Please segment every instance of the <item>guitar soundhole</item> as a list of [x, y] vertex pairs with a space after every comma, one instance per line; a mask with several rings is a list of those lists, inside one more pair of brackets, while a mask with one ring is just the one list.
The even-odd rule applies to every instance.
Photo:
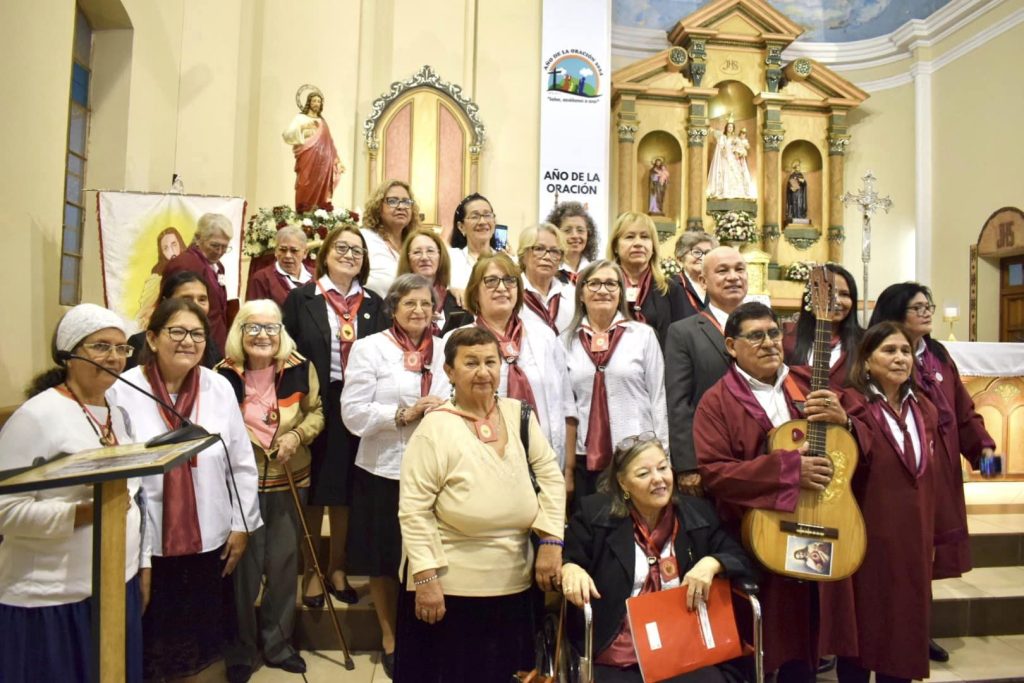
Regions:
[[793, 427], [792, 431], [791, 440], [794, 442], [801, 442], [805, 437], [805, 433], [801, 429]]

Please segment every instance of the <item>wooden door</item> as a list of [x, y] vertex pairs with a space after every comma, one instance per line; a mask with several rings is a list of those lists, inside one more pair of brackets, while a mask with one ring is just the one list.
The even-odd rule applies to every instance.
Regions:
[[1015, 256], [1001, 259], [1000, 266], [1000, 334], [999, 341], [1004, 342], [1024, 342], [1024, 256]]

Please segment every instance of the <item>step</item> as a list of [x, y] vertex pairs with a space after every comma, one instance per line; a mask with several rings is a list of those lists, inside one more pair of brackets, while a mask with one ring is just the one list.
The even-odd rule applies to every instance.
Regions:
[[[959, 578], [945, 579], [933, 582], [932, 634], [936, 637], [991, 636], [1024, 634], [1024, 566], [979, 567]], [[1020, 671], [1024, 675], [1024, 665]]]
[[1000, 567], [1024, 565], [1024, 514], [1013, 513], [1009, 514], [992, 513], [984, 514], [976, 514], [968, 513], [968, 522], [973, 566], [977, 568], [988, 567]]

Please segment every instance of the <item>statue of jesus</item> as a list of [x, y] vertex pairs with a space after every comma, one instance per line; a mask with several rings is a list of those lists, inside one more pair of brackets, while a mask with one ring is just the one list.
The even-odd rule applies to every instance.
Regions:
[[295, 159], [295, 212], [302, 213], [318, 209], [333, 210], [332, 195], [344, 170], [332, 139], [326, 120], [322, 117], [324, 98], [320, 90], [310, 86], [302, 86], [296, 94], [297, 104], [303, 90], [309, 90], [305, 102], [282, 135], [284, 141], [292, 146]]

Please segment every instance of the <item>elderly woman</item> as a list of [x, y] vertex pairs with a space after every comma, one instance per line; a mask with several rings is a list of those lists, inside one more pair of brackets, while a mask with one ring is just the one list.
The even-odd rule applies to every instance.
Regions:
[[[643, 683], [626, 614], [626, 598], [681, 586], [686, 587], [689, 610], [708, 597], [714, 576], [753, 578], [753, 565], [737, 541], [721, 527], [713, 506], [704, 499], [676, 494], [669, 458], [653, 432], [630, 437], [619, 444], [607, 469], [601, 475], [598, 493], [583, 499], [566, 532], [562, 587], [567, 600], [579, 608], [590, 602], [594, 610], [593, 645], [596, 680], [602, 682]], [[741, 680], [742, 673], [733, 665], [704, 668], [669, 680], [680, 682]], [[581, 619], [571, 621], [570, 634], [582, 652]]]
[[599, 239], [595, 224], [583, 204], [573, 201], [559, 203], [550, 213], [545, 221], [558, 227], [565, 237], [566, 249], [559, 273], [559, 279], [563, 282], [575, 285], [578, 272], [591, 262], [597, 258], [597, 247]]
[[500, 253], [481, 258], [475, 266], [466, 291], [466, 305], [476, 316], [476, 326], [486, 329], [498, 339], [501, 356], [499, 395], [528, 402], [537, 413], [543, 432], [557, 455], [559, 464], [564, 466], [566, 454], [574, 440], [573, 431], [576, 413], [566, 368], [565, 351], [549, 327], [534, 320], [520, 319], [524, 296], [524, 288], [519, 269], [508, 255]]
[[714, 236], [702, 231], [684, 231], [677, 240], [675, 247], [675, 258], [682, 263], [682, 269], [678, 277], [686, 298], [684, 304], [685, 310], [683, 318], [698, 313], [706, 308], [708, 301], [708, 297], [703, 280], [703, 259], [705, 254], [719, 246], [719, 242]]
[[[206, 282], [197, 274], [191, 271], [181, 271], [166, 278], [162, 283], [157, 304], [171, 298], [186, 299], [192, 301], [202, 310], [205, 316], [209, 311], [209, 297]], [[128, 343], [135, 351], [127, 357], [125, 369], [131, 369], [137, 365], [137, 360], [145, 344], [146, 334], [144, 330], [128, 338]], [[201, 363], [204, 367], [212, 369], [223, 359], [222, 351], [212, 341], [208, 340], [203, 352]]]
[[475, 264], [480, 257], [495, 253], [497, 243], [495, 238], [496, 216], [489, 200], [476, 192], [464, 198], [457, 207], [454, 216], [454, 229], [450, 236], [451, 287], [460, 290], [466, 287]]
[[224, 439], [196, 455], [188, 464], [160, 476], [143, 477], [147, 513], [146, 532], [152, 548], [152, 598], [143, 620], [144, 678], [176, 678], [196, 674], [218, 659], [235, 634], [236, 616], [231, 575], [245, 550], [249, 534], [262, 527], [257, 495], [257, 473], [252, 448], [231, 384], [215, 372], [199, 366], [210, 327], [200, 307], [188, 300], [171, 298], [159, 304], [149, 322], [140, 365], [125, 374], [126, 378], [175, 408], [176, 414], [124, 384], [113, 386], [114, 400], [130, 414], [137, 440], [144, 441], [181, 425], [179, 414]]
[[343, 419], [349, 430], [360, 438], [353, 474], [353, 494], [348, 553], [350, 572], [370, 576], [370, 589], [383, 637], [383, 667], [388, 676], [393, 674], [401, 538], [398, 520], [399, 477], [402, 459], [411, 435], [426, 412], [444, 402], [451, 388], [445, 374], [439, 371], [443, 364], [443, 351], [440, 341], [432, 335], [431, 328], [435, 294], [430, 281], [420, 275], [404, 274], [395, 279], [385, 301], [385, 307], [395, 320], [391, 328], [357, 341], [353, 349], [341, 402]]
[[570, 379], [579, 421], [574, 446], [567, 452], [566, 477], [572, 478], [577, 500], [596, 491], [597, 478], [611, 463], [614, 444], [633, 434], [653, 432], [667, 450], [668, 440], [667, 411], [664, 382], [664, 359], [657, 339], [651, 327], [628, 319], [623, 272], [614, 262], [601, 260], [588, 265], [581, 273], [576, 286], [574, 317], [564, 334]]
[[451, 269], [451, 263], [448, 252], [437, 233], [427, 227], [410, 231], [403, 244], [398, 267], [398, 274], [415, 273], [425, 278], [430, 282], [435, 293], [435, 306], [432, 325], [432, 335], [443, 336], [452, 330], [472, 322], [473, 316], [462, 308], [461, 303], [449, 289]]
[[929, 678], [930, 568], [934, 551], [936, 502], [941, 494], [939, 453], [932, 454], [942, 440], [936, 409], [924, 394], [914, 388], [913, 333], [899, 323], [884, 321], [867, 329], [850, 362], [849, 389], [841, 396], [862, 453], [851, 485], [864, 517], [867, 534], [867, 553], [853, 581], [859, 657], [852, 659], [840, 657], [837, 669], [839, 681], [858, 683], [868, 680], [873, 671], [877, 680], [890, 682]]
[[520, 233], [518, 258], [523, 269], [524, 287], [524, 303], [523, 318], [534, 320], [551, 328], [557, 337], [567, 326], [573, 315], [573, 289], [557, 279], [558, 269], [566, 250], [565, 238], [555, 225], [545, 223], [537, 226], [527, 228]]
[[[363, 286], [369, 276], [370, 268], [363, 232], [351, 226], [343, 226], [329, 232], [317, 255], [316, 280], [293, 291], [283, 306], [284, 323], [299, 352], [311, 361], [316, 369], [324, 408], [325, 428], [312, 445], [311, 478], [306, 516], [307, 526], [317, 543], [326, 505], [330, 523], [330, 551], [327, 571], [328, 589], [336, 599], [351, 604], [359, 599], [347, 580], [345, 556], [352, 467], [358, 447], [358, 438], [347, 430], [341, 418], [340, 400], [345, 378], [345, 370], [354, 342], [387, 328], [390, 322], [383, 310], [383, 298]], [[311, 558], [306, 557], [302, 600], [307, 607], [323, 608], [325, 599], [313, 576]]]
[[[516, 671], [533, 668], [534, 602], [530, 579], [534, 577], [544, 591], [559, 585], [565, 497], [564, 486], [555, 456], [534, 416], [524, 425], [520, 401], [497, 397], [502, 363], [496, 338], [484, 329], [471, 327], [456, 330], [445, 345], [444, 371], [453, 386], [452, 398], [426, 415], [410, 439], [401, 464], [399, 514], [404, 551], [403, 574], [406, 588], [400, 596], [395, 678], [399, 683], [449, 681], [508, 681]], [[531, 530], [540, 537], [536, 558], [530, 539]], [[528, 444], [520, 438], [525, 430]]]
[[[280, 308], [270, 299], [247, 301], [236, 315], [228, 336], [225, 359], [216, 370], [229, 381], [242, 412], [259, 475], [259, 506], [264, 525], [251, 534], [247, 549], [234, 575], [239, 634], [226, 654], [229, 680], [245, 679], [258, 663], [258, 642], [262, 644], [262, 659], [271, 667], [302, 674], [307, 666], [290, 642], [295, 620], [295, 578], [297, 574], [300, 523], [288, 480], [304, 492], [309, 487], [310, 445], [323, 428], [324, 421], [315, 366], [295, 351], [295, 344], [282, 325]], [[254, 608], [265, 575], [258, 624]]]
[[[901, 322], [910, 336], [917, 370], [916, 378], [922, 392], [939, 411], [934, 458], [936, 499], [944, 502], [937, 508], [935, 554], [933, 566], [933, 579], [957, 577], [972, 569], [961, 464], [961, 453], [976, 470], [982, 458], [994, 454], [995, 442], [988, 433], [969, 393], [961, 380], [958, 368], [943, 345], [931, 337], [935, 307], [930, 289], [916, 281], [889, 285], [878, 297], [870, 321], [872, 326], [882, 321]], [[950, 655], [933, 640], [929, 645], [933, 661], [947, 661]]]
[[362, 232], [368, 249], [369, 260], [372, 265], [365, 286], [384, 297], [397, 273], [400, 251], [406, 235], [420, 226], [420, 210], [412, 194], [410, 185], [404, 181], [392, 179], [384, 182], [376, 189], [368, 201], [365, 209]]
[[653, 220], [646, 214], [627, 212], [619, 216], [611, 232], [607, 258], [620, 266], [625, 276], [625, 293], [633, 318], [649, 325], [656, 331], [660, 344], [664, 347], [668, 326], [684, 316], [686, 297], [680, 284], [674, 280], [666, 279], [659, 265], [658, 235]]
[[208, 316], [212, 334], [212, 339], [217, 349], [224, 349], [227, 333], [227, 291], [223, 283], [225, 269], [220, 260], [230, 251], [233, 228], [227, 216], [214, 213], [205, 213], [198, 219], [196, 229], [191, 246], [183, 253], [173, 258], [164, 268], [161, 289], [168, 278], [181, 271], [191, 271], [200, 275], [207, 286], [210, 305]]
[[312, 275], [305, 262], [308, 251], [308, 242], [306, 234], [301, 227], [294, 225], [286, 225], [276, 232], [275, 261], [273, 267], [264, 267], [251, 277], [246, 292], [246, 300], [272, 299], [278, 306], [282, 306], [290, 291], [307, 283], [312, 279]]
[[[92, 632], [93, 487], [74, 486], [0, 496], [0, 594], [0, 681], [62, 681], [87, 680], [93, 671]], [[35, 460], [131, 441], [126, 416], [109, 391], [116, 378], [85, 361], [58, 357], [59, 353], [68, 352], [94, 361], [114, 373], [122, 372], [125, 358], [131, 354], [120, 317], [110, 311], [90, 303], [70, 308], [56, 328], [53, 345], [56, 367], [35, 378], [28, 392], [28, 400], [17, 409], [0, 432], [0, 470], [33, 466]], [[130, 681], [142, 681], [142, 640], [141, 613], [148, 594], [149, 569], [140, 570], [141, 540], [141, 515], [136, 499], [140, 481], [130, 479], [125, 541], [126, 621], [126, 678]]]

